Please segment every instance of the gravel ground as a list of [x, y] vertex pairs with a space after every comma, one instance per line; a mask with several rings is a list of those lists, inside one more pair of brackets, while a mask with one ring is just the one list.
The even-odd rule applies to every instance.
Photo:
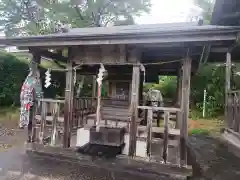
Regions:
[[143, 180], [175, 180], [166, 175], [158, 176], [154, 175], [150, 176], [147, 176], [143, 173], [133, 174], [118, 172], [112, 172], [105, 169], [89, 167], [84, 167], [79, 164], [71, 162], [62, 161], [54, 159], [45, 158], [38, 156], [34, 156], [25, 154], [24, 145], [26, 134], [23, 130], [18, 130], [6, 128], [0, 126], [0, 180], [96, 180], [136, 180], [134, 179]]

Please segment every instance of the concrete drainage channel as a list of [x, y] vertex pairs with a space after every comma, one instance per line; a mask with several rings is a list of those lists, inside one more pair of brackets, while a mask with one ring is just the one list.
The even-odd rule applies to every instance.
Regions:
[[190, 180], [235, 180], [240, 179], [240, 158], [235, 155], [231, 151], [228, 144], [220, 139], [206, 136], [197, 135], [189, 137], [188, 146], [188, 154], [189, 164], [191, 164], [193, 169], [193, 176], [188, 178]]
[[[52, 155], [41, 152], [41, 153], [38, 152], [28, 151], [28, 156], [32, 159], [44, 159], [49, 162], [62, 162], [58, 164], [65, 164], [63, 163], [70, 164], [75, 167], [77, 168], [74, 170], [79, 172], [77, 173], [83, 173], [89, 177], [86, 179], [93, 179], [97, 178], [98, 174], [91, 173], [89, 174], [86, 173], [89, 171], [97, 171], [102, 172], [101, 175], [105, 179], [123, 180], [123, 179], [127, 180], [127, 179], [131, 180], [133, 179], [144, 180], [148, 179], [149, 180], [184, 180], [189, 179], [185, 176], [178, 175], [174, 174], [166, 173], [161, 173], [161, 169], [159, 169], [159, 172], [152, 171], [148, 169], [142, 169], [137, 167], [139, 166], [136, 166], [136, 168], [132, 166], [125, 166], [121, 164], [123, 163], [111, 163], [115, 160], [107, 159], [102, 161], [103, 163], [100, 162], [101, 160], [97, 160], [93, 157], [93, 162], [95, 161], [99, 161], [102, 165], [100, 168], [100, 166], [90, 162], [84, 162], [84, 160], [78, 160], [74, 157], [58, 156], [55, 155], [57, 154]], [[84, 172], [84, 171], [87, 167], [88, 170], [87, 172]], [[109, 174], [111, 174], [111, 177], [109, 177]], [[125, 163], [128, 164], [128, 162]]]

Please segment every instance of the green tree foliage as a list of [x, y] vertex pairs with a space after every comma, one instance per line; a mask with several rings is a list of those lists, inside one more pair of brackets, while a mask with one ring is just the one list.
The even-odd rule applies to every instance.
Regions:
[[199, 17], [203, 18], [204, 22], [204, 24], [210, 24], [213, 10], [214, 8], [215, 0], [194, 0], [193, 3], [194, 1], [195, 6], [192, 10], [192, 11], [189, 15], [190, 20], [192, 21], [199, 20]]
[[174, 76], [160, 76], [159, 78], [159, 82], [158, 84], [150, 83], [146, 83], [144, 87], [144, 92], [146, 92], [150, 89], [152, 89], [159, 90], [161, 93], [165, 102], [174, 102], [175, 98], [176, 98], [177, 82], [177, 78]]
[[224, 103], [225, 73], [225, 68], [222, 66], [216, 66], [216, 64], [207, 64], [201, 68], [196, 75], [192, 77], [191, 84], [191, 101], [192, 107], [196, 107], [197, 109], [202, 110], [203, 104], [204, 93], [204, 89], [206, 89], [207, 93], [206, 106], [207, 115], [210, 116], [215, 116], [223, 113], [224, 107]]
[[[21, 87], [23, 83], [29, 72], [29, 69], [28, 62], [23, 60], [20, 60], [15, 56], [9, 53], [4, 52], [0, 52], [0, 106], [4, 106], [19, 105], [19, 102]], [[44, 95], [47, 98], [56, 98], [54, 97], [59, 96], [63, 97], [64, 95], [65, 79], [65, 73], [61, 72], [53, 72], [51, 73], [52, 81], [52, 85], [48, 88], [47, 89], [43, 87]], [[44, 82], [45, 80], [45, 75], [46, 69], [42, 67], [40, 67], [41, 81]]]
[[19, 104], [20, 91], [22, 84], [28, 73], [28, 65], [19, 61], [15, 56], [6, 53], [0, 52], [0, 106], [5, 106], [10, 105]]
[[215, 2], [215, 0], [194, 0], [194, 2], [198, 8], [199, 7], [201, 10], [201, 14], [204, 20], [207, 24], [210, 24], [211, 19], [214, 6]]
[[150, 0], [77, 0], [0, 0], [0, 27], [2, 27], [7, 36], [42, 34], [54, 33], [60, 31], [63, 25], [74, 28], [77, 27], [101, 26], [134, 24], [134, 16], [140, 16], [144, 12], [148, 12], [150, 9]]

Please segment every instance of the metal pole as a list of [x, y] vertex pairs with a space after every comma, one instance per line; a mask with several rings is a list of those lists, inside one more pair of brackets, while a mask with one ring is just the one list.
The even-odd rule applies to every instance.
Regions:
[[203, 118], [205, 118], [206, 110], [206, 97], [207, 93], [206, 89], [204, 89], [204, 93], [203, 106]]

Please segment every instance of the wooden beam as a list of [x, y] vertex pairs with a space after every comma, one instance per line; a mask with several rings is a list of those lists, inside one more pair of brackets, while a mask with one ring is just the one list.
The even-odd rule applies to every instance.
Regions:
[[33, 53], [36, 53], [42, 56], [43, 57], [44, 57], [57, 60], [57, 61], [66, 62], [67, 62], [68, 58], [63, 56], [62, 53], [54, 53], [47, 50], [41, 50], [34, 48], [30, 48], [29, 51]]
[[181, 111], [181, 109], [179, 108], [165, 107], [160, 107], [146, 106], [138, 106], [139, 109], [145, 109], [149, 110], [150, 109], [156, 111], [161, 111], [174, 112], [172, 113], [177, 112]]
[[226, 67], [225, 82], [225, 121], [227, 121], [226, 123], [230, 129], [231, 124], [229, 120], [228, 122], [228, 113], [227, 111], [228, 107], [227, 109], [229, 95], [227, 94], [230, 92], [231, 88], [231, 54], [228, 52], [226, 55]]
[[182, 99], [181, 104], [182, 116], [182, 120], [180, 134], [180, 164], [183, 166], [187, 165], [187, 150], [186, 143], [188, 136], [188, 127], [189, 109], [189, 105], [190, 87], [191, 69], [191, 63], [192, 61], [190, 57], [186, 57], [183, 61], [183, 70], [182, 89]]
[[71, 48], [69, 48], [68, 53], [69, 53], [68, 56], [67, 67], [68, 71], [66, 73], [66, 83], [65, 96], [64, 113], [64, 132], [63, 147], [66, 148], [70, 147], [70, 141], [72, 118], [72, 111], [73, 93], [73, 78], [72, 63], [72, 59]]

